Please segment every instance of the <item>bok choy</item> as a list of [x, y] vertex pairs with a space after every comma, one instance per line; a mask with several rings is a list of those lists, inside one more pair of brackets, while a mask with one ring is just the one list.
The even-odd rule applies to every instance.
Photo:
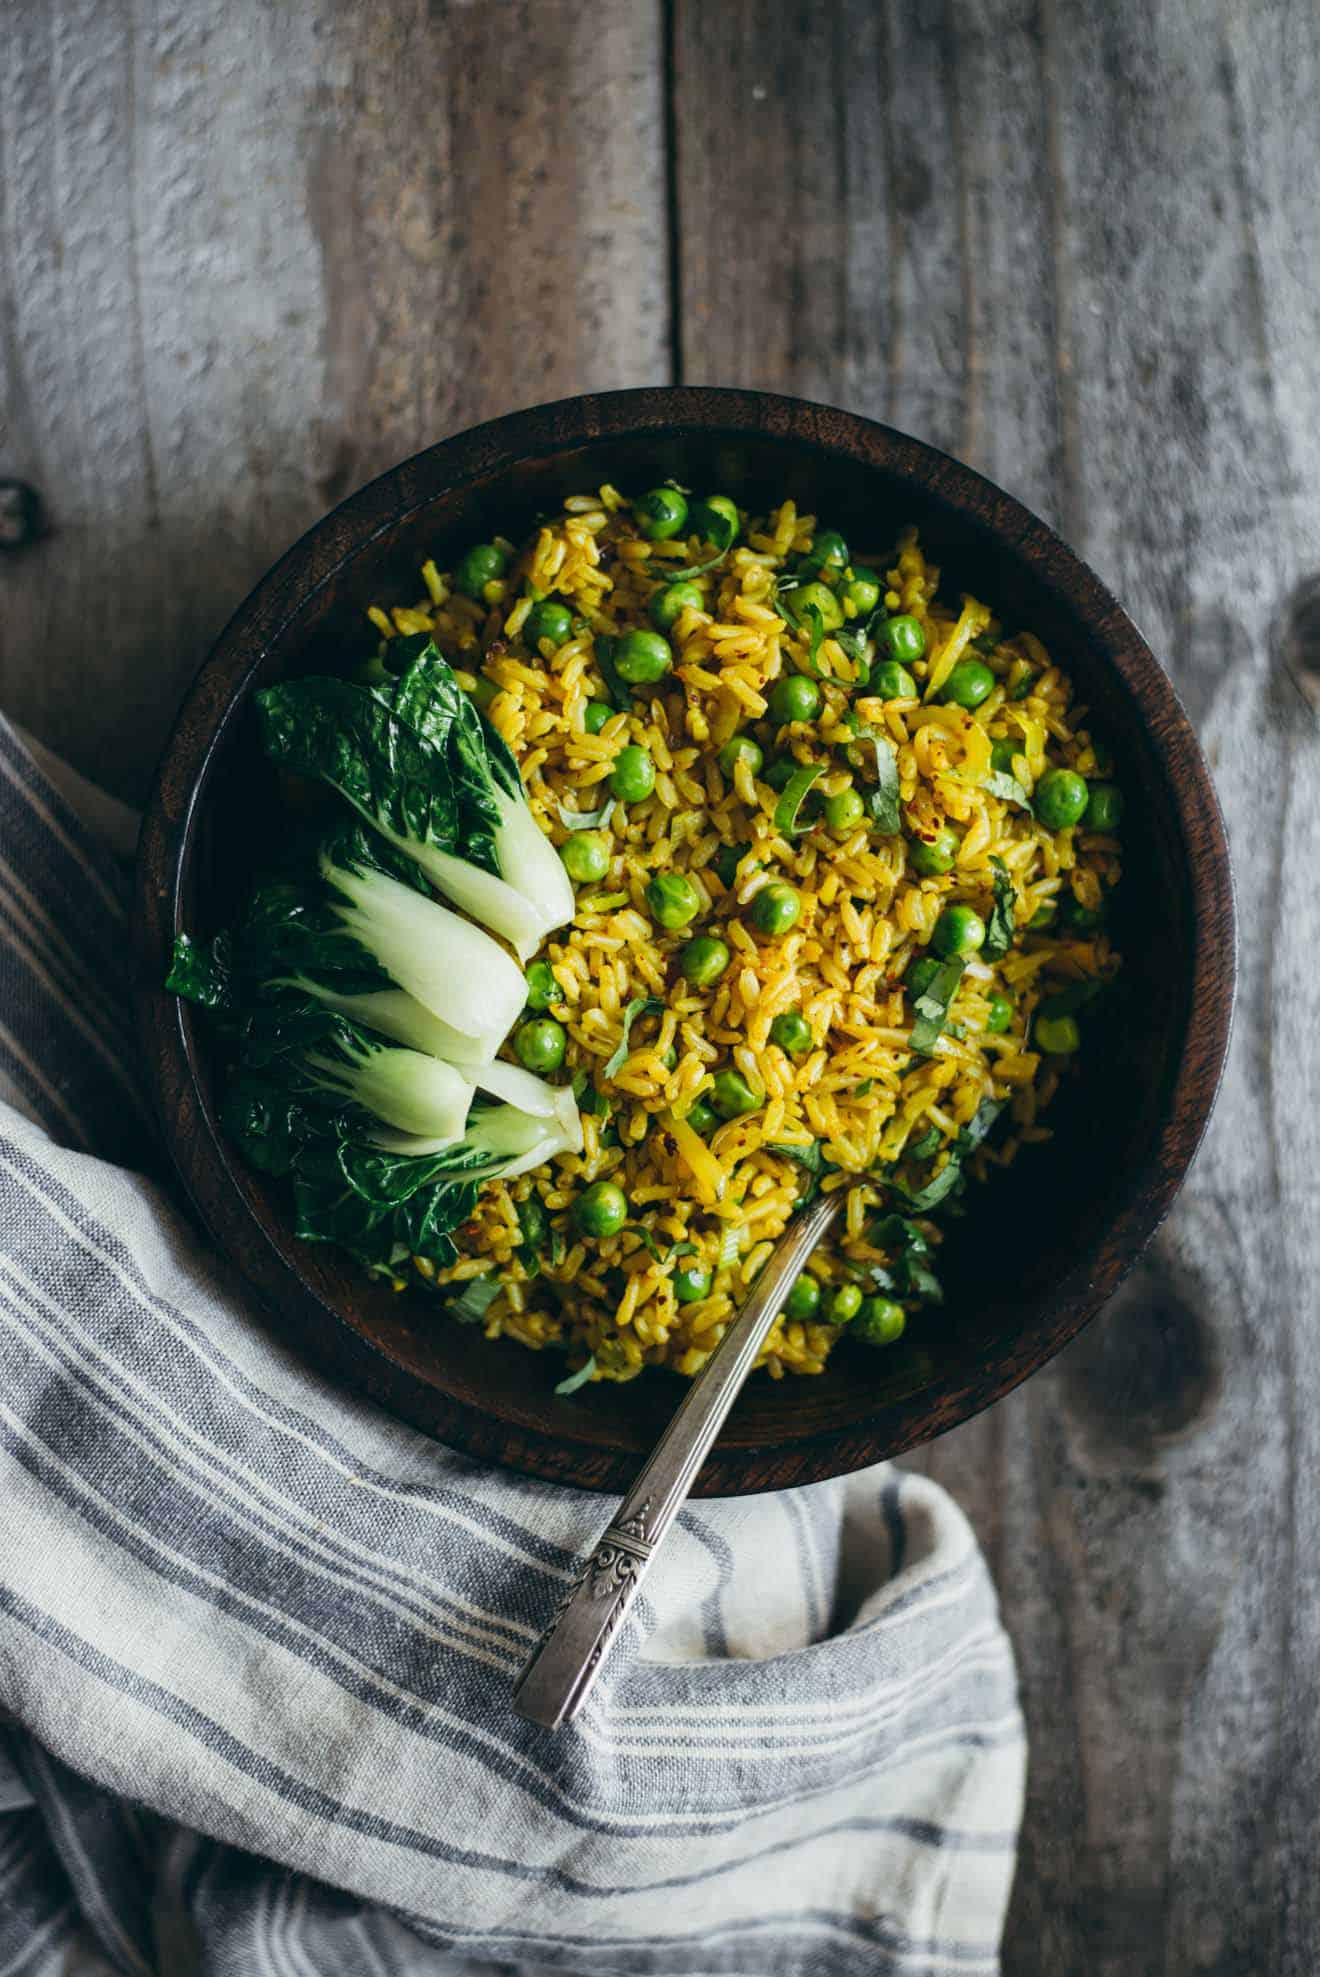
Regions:
[[265, 750], [274, 762], [295, 774], [327, 781], [397, 851], [407, 856], [454, 905], [508, 941], [524, 964], [554, 929], [570, 921], [575, 907], [571, 881], [527, 805], [517, 766], [504, 743], [484, 721], [427, 635], [396, 642], [408, 650], [390, 655], [401, 676], [370, 688], [331, 677], [311, 677], [268, 689], [257, 696]]

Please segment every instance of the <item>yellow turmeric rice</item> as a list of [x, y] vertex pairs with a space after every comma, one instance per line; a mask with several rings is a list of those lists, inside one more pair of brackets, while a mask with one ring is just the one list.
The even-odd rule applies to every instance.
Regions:
[[[643, 506], [608, 486], [572, 497], [522, 545], [496, 538], [489, 580], [460, 582], [428, 561], [420, 603], [369, 615], [383, 638], [428, 630], [517, 757], [533, 811], [556, 846], [590, 837], [566, 862], [577, 883], [575, 920], [545, 945], [534, 1012], [566, 1033], [560, 1077], [573, 1079], [584, 1117], [585, 1149], [511, 1182], [485, 1185], [452, 1268], [415, 1267], [450, 1299], [474, 1278], [487, 1279], [486, 1335], [564, 1351], [588, 1379], [628, 1380], [650, 1365], [698, 1371], [808, 1186], [847, 1190], [846, 1215], [763, 1350], [769, 1373], [816, 1373], [878, 1287], [891, 1293], [871, 1342], [894, 1336], [939, 1286], [922, 1259], [939, 1230], [922, 1205], [951, 1161], [973, 1183], [1048, 1133], [1041, 1119], [1086, 1023], [1074, 1013], [1119, 964], [1105, 931], [1105, 898], [1119, 878], [1118, 797], [1066, 674], [1028, 629], [1003, 625], [925, 558], [913, 530], [858, 557], [789, 501], [762, 517], [738, 512], [736, 541], [722, 553], [694, 509], [671, 535]], [[627, 1219], [611, 1233], [587, 1234], [575, 1205], [599, 1181], [623, 1191]], [[921, 981], [956, 959], [947, 1009], [913, 1049]], [[652, 635], [639, 643], [641, 684], [619, 679], [629, 631]], [[677, 876], [676, 912], [656, 911]]]

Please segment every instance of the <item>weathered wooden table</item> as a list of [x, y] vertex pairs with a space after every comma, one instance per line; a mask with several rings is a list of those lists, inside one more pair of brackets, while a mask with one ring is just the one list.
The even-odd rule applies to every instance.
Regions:
[[1212, 1134], [1168, 1230], [1136, 1282], [1049, 1373], [924, 1456], [970, 1510], [988, 1547], [1019, 1653], [1032, 1738], [1030, 1801], [1006, 1956], [1012, 1972], [1312, 1974], [1320, 1957], [1320, 1576], [1320, 1061], [1316, 881], [1320, 865], [1320, 727], [1295, 680], [1320, 659], [1320, 606], [1305, 606], [1320, 559], [1320, 13], [1312, 0], [928, 0], [793, 8], [770, 0], [488, 0], [484, 3], [0, 0], [0, 358], [7, 409], [0, 464], [43, 490], [54, 533], [0, 568], [0, 705], [121, 794], [139, 798], [177, 698], [219, 624], [278, 551], [349, 489], [422, 444], [503, 410], [583, 389], [681, 379], [780, 389], [843, 404], [909, 429], [980, 466], [1057, 524], [1125, 601], [1169, 666], [1208, 746], [1232, 829], [1243, 929], [1241, 1003], [1233, 1061]]

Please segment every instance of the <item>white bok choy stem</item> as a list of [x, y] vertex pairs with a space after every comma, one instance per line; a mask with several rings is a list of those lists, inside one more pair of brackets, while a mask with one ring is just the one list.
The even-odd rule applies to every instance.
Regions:
[[[513, 1104], [502, 1104], [473, 1113], [463, 1140], [463, 1153], [475, 1157], [464, 1166], [465, 1178], [513, 1178], [540, 1165], [560, 1152], [581, 1152], [583, 1144], [581, 1116], [570, 1088], [544, 1087], [554, 1096], [551, 1115], [534, 1115]], [[378, 1135], [375, 1140], [385, 1151], [404, 1156], [424, 1156], [445, 1150], [444, 1144], [416, 1135]]]
[[347, 930], [393, 979], [445, 1025], [470, 1041], [473, 1056], [488, 1060], [499, 1047], [525, 1003], [525, 983], [521, 970], [490, 935], [452, 911], [381, 871], [342, 868], [323, 855], [320, 866], [324, 877], [344, 898], [335, 907]]
[[434, 1151], [462, 1140], [475, 1089], [454, 1066], [414, 1050], [386, 1046], [362, 1050], [351, 1063], [308, 1052], [304, 1062], [324, 1088], [340, 1093], [404, 1134], [425, 1136]]

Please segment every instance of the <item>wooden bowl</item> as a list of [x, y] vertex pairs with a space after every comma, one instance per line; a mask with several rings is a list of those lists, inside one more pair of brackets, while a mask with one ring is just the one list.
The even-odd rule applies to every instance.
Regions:
[[1208, 1121], [1226, 1050], [1236, 964], [1231, 882], [1221, 815], [1202, 755], [1165, 674], [1114, 598], [1043, 523], [976, 473], [911, 438], [833, 409], [760, 394], [678, 387], [585, 397], [515, 414], [428, 449], [363, 489], [303, 537], [241, 606], [196, 678], [165, 751], [142, 838], [135, 920], [137, 1018], [165, 1142], [198, 1212], [288, 1341], [324, 1370], [450, 1445], [548, 1480], [619, 1491], [671, 1412], [681, 1388], [666, 1372], [557, 1399], [563, 1361], [448, 1323], [424, 1293], [392, 1294], [326, 1248], [296, 1243], [284, 1192], [247, 1169], [218, 1129], [204, 1022], [160, 988], [176, 930], [206, 935], [223, 922], [279, 819], [248, 709], [253, 690], [284, 676], [337, 668], [372, 645], [366, 604], [413, 602], [426, 556], [445, 566], [469, 543], [499, 531], [515, 537], [567, 494], [609, 481], [632, 492], [668, 476], [763, 507], [788, 495], [868, 549], [911, 520], [951, 586], [987, 600], [1007, 625], [1036, 630], [1069, 673], [1114, 752], [1127, 800], [1127, 853], [1115, 929], [1126, 964], [1108, 1014], [1088, 1022], [1088, 1048], [1049, 1116], [1056, 1135], [969, 1197], [942, 1251], [947, 1300], [885, 1353], [842, 1345], [821, 1378], [750, 1380], [698, 1484], [700, 1494], [727, 1495], [811, 1482], [884, 1458], [952, 1427], [1014, 1387], [1067, 1343], [1113, 1292], [1167, 1212]]

